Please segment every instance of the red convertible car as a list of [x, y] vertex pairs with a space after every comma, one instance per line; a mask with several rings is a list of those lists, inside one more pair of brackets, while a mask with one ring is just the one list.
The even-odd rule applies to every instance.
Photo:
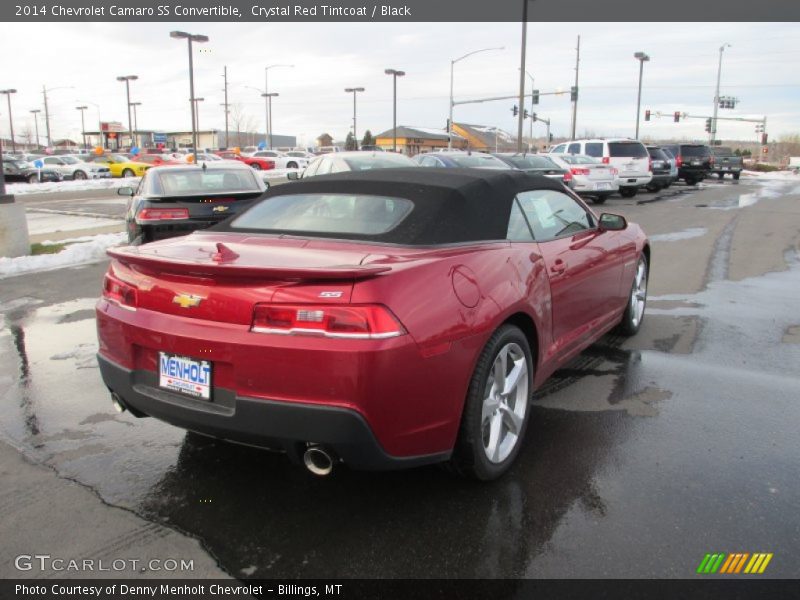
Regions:
[[337, 462], [363, 469], [390, 469], [447, 461], [454, 471], [486, 481], [502, 475], [513, 463], [525, 434], [533, 390], [555, 371], [613, 327], [633, 335], [641, 325], [645, 308], [650, 248], [643, 230], [618, 215], [597, 214], [560, 183], [523, 172], [402, 168], [319, 176], [268, 190], [263, 199], [229, 220], [189, 236], [109, 250], [112, 259], [97, 308], [100, 369], [118, 410], [129, 410], [134, 416], [152, 416], [188, 430], [236, 442], [282, 450], [316, 474], [327, 474]]
[[214, 153], [225, 160], [237, 160], [246, 164], [257, 170], [271, 170], [275, 168], [275, 161], [262, 157], [256, 157], [244, 156], [232, 151], [222, 151]]

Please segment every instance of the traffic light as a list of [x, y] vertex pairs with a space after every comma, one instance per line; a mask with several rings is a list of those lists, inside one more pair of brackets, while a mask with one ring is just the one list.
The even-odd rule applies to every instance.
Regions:
[[525, 119], [529, 118], [529, 113], [527, 109], [525, 109], [523, 114], [523, 118]]
[[674, 114], [674, 122], [679, 122], [680, 120], [681, 113], [679, 111], [675, 111]]
[[512, 110], [512, 112], [513, 116], [517, 116], [519, 114], [519, 110], [517, 106], [518, 105], [514, 105], [511, 110]]
[[575, 103], [578, 99], [578, 87], [576, 86], [572, 86], [570, 91], [571, 97], [571, 101]]
[[539, 104], [539, 91], [538, 89], [535, 89], [531, 91], [532, 104]]
[[536, 122], [537, 118], [537, 113], [533, 112], [531, 116], [532, 116], [533, 121]]
[[553, 134], [551, 132], [549, 135], [549, 141], [552, 142], [554, 138]]
[[646, 121], [650, 121], [651, 116], [651, 112], [649, 109], [645, 111], [645, 115], [644, 120]]
[[712, 130], [712, 118], [707, 118], [705, 122], [705, 131], [710, 133]]
[[768, 134], [766, 133], [762, 133], [761, 138], [761, 143], [762, 145], [766, 145], [768, 142]]
[[449, 132], [450, 130], [450, 120], [448, 117], [446, 120], [446, 126], [445, 130]]

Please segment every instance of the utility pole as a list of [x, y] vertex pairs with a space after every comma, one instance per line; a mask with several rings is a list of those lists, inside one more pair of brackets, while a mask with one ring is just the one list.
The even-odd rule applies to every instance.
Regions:
[[45, 119], [47, 142], [48, 146], [52, 145], [51, 144], [51, 136], [49, 115], [47, 97], [47, 90], [45, 85], [43, 85], [44, 108], [45, 114]]
[[224, 103], [221, 105], [224, 106], [225, 114], [225, 144], [226, 150], [229, 146], [229, 114], [228, 91], [227, 66], [224, 66], [223, 79], [224, 77]]
[[4, 90], [0, 90], [0, 94], [5, 94], [7, 97], [8, 105], [9, 121], [11, 142], [12, 148], [12, 152], [16, 152], [16, 143], [14, 137], [13, 122], [11, 104], [11, 95], [18, 91], [15, 89], [6, 89]]
[[523, 0], [522, 25], [521, 50], [520, 69], [519, 96], [518, 133], [517, 140], [517, 152], [521, 154], [523, 146], [524, 106], [526, 69], [526, 46], [527, 30], [528, 8], [528, 0]]
[[129, 128], [128, 130], [131, 146], [132, 148], [135, 143], [132, 124], [130, 95], [130, 81], [139, 79], [137, 75], [128, 75], [126, 76], [118, 76], [116, 79], [121, 82], [125, 82], [126, 88], [127, 109], [128, 117], [128, 124]]
[[393, 152], [397, 152], [397, 118], [396, 120], [397, 112], [397, 77], [405, 76], [405, 72], [400, 70], [392, 69], [385, 69], [385, 75], [393, 75]]
[[716, 135], [718, 111], [720, 100], [721, 69], [723, 52], [726, 47], [731, 47], [730, 43], [724, 43], [719, 49], [719, 59], [714, 102], [712, 122], [710, 134], [710, 145], [714, 146], [715, 135]]
[[639, 138], [640, 113], [643, 69], [644, 62], [649, 61], [650, 57], [644, 52], [636, 52], [634, 56], [640, 63], [638, 87], [636, 119], [635, 136], [635, 140]]
[[358, 92], [364, 92], [366, 88], [360, 87], [353, 88], [346, 88], [344, 91], [347, 93], [353, 93], [353, 134], [355, 147], [355, 151], [359, 149], [359, 145], [357, 137], [357, 107], [356, 98]]
[[576, 139], [576, 130], [577, 110], [578, 98], [579, 74], [580, 52], [580, 34], [577, 37], [576, 57], [575, 78], [575, 96], [573, 102], [573, 106], [571, 130], [571, 138], [572, 140]]
[[40, 109], [33, 109], [33, 110], [28, 111], [34, 115], [35, 125], [36, 140], [37, 146], [37, 151], [40, 146], [40, 142], [38, 126], [38, 113], [42, 112], [41, 111]]
[[[79, 106], [75, 108], [81, 112], [82, 136], [83, 148], [86, 149], [87, 147], [86, 140], [86, 136], [84, 116], [84, 111], [89, 107], [85, 106]], [[37, 147], [38, 145], [38, 124], [37, 126]], [[40, 112], [38, 111], [30, 111], [33, 112]]]

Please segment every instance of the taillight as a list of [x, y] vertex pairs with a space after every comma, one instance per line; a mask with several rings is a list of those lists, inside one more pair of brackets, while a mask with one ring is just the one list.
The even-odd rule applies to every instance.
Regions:
[[587, 175], [587, 177], [590, 173], [590, 170], [587, 168], [578, 168], [574, 167], [570, 169], [570, 170], [573, 175]]
[[573, 178], [572, 172], [570, 171], [566, 171], [563, 176], [563, 180], [564, 182], [568, 182], [572, 180]]
[[386, 307], [379, 305], [351, 305], [341, 306], [293, 304], [257, 304], [254, 309], [253, 323], [251, 330], [258, 333], [270, 333], [288, 335], [314, 335], [333, 338], [372, 339], [381, 339], [399, 336], [407, 332], [393, 315]]
[[189, 218], [189, 212], [187, 208], [142, 208], [136, 216], [136, 221], [178, 220]]
[[681, 155], [677, 155], [679, 156], [676, 156], [676, 165], [677, 167], [681, 167], [682, 165], [682, 159]]
[[103, 297], [119, 305], [124, 308], [128, 308], [135, 309], [137, 305], [137, 289], [133, 286], [118, 279], [110, 274], [106, 274], [104, 278], [103, 291]]
[[653, 162], [651, 157], [649, 157], [648, 160], [648, 171], [652, 172], [653, 168]]
[[610, 164], [610, 157], [603, 157], [602, 159], [602, 163], [605, 164]]

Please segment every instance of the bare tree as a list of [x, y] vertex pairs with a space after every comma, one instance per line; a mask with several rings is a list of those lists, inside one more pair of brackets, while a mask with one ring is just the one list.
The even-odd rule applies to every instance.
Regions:
[[232, 145], [237, 146], [248, 145], [247, 134], [254, 130], [257, 126], [257, 120], [253, 115], [246, 113], [241, 103], [232, 103], [230, 106], [230, 120], [232, 127], [232, 131], [235, 131], [235, 138], [231, 134]]

